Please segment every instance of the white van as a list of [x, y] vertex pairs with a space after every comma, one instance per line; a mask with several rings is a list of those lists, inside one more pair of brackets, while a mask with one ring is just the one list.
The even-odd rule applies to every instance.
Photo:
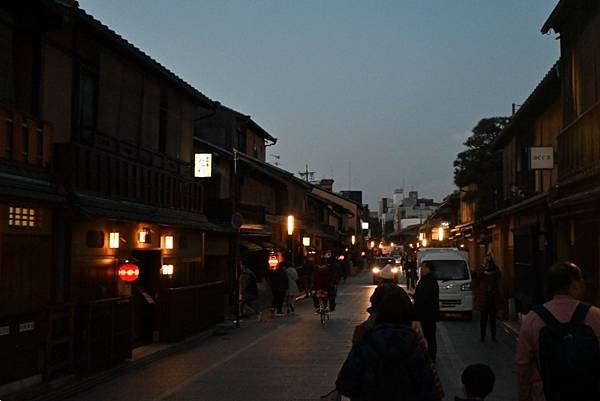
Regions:
[[471, 275], [468, 263], [468, 254], [455, 248], [421, 248], [418, 253], [417, 257], [418, 265], [426, 261], [432, 263], [434, 267], [434, 274], [438, 282], [439, 287], [440, 309], [441, 312], [455, 312], [463, 314], [469, 319], [472, 319], [473, 301], [473, 294], [471, 284]]

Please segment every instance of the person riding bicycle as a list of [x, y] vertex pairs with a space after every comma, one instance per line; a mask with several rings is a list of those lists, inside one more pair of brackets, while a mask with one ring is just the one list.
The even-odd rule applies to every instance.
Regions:
[[336, 306], [335, 301], [335, 285], [334, 276], [331, 268], [324, 264], [319, 266], [315, 272], [315, 276], [313, 288], [314, 292], [313, 301], [316, 312], [319, 310], [319, 305], [318, 292], [326, 292], [327, 294], [326, 302], [328, 305], [330, 311], [334, 311]]

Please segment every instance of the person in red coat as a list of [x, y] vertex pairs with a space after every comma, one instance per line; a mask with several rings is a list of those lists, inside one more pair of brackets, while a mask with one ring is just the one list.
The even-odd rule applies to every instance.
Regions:
[[482, 269], [478, 275], [479, 279], [475, 302], [475, 309], [481, 312], [480, 323], [480, 338], [482, 342], [485, 341], [487, 326], [488, 320], [490, 324], [490, 333], [493, 341], [497, 343], [496, 328], [496, 316], [498, 305], [499, 291], [500, 271], [498, 267], [494, 262], [492, 254], [488, 254]]

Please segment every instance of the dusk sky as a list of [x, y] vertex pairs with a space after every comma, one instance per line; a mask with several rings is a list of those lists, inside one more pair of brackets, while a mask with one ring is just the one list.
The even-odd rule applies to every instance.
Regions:
[[558, 0], [473, 0], [309, 1], [79, 0], [80, 6], [211, 98], [252, 117], [260, 125], [278, 139], [277, 145], [268, 149], [267, 161], [274, 162], [273, 154], [279, 155], [282, 167], [294, 173], [309, 165], [319, 178], [334, 176], [336, 191], [348, 189], [351, 174], [351, 188], [363, 190], [372, 211], [377, 209], [377, 200], [402, 186], [420, 191], [420, 195], [440, 200], [453, 190], [452, 163], [472, 127], [483, 117], [511, 114], [511, 103], [522, 103], [560, 55], [555, 34], [543, 36], [539, 30]]

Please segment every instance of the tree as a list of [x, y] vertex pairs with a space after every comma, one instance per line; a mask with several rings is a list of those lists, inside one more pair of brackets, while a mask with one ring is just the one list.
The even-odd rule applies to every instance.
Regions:
[[510, 123], [510, 117], [492, 117], [481, 119], [472, 130], [472, 134], [464, 143], [467, 149], [459, 153], [454, 162], [454, 182], [460, 188], [468, 186], [473, 186], [477, 188], [475, 192], [467, 194], [467, 200], [476, 203], [476, 217], [480, 218], [494, 210], [497, 206], [498, 192], [502, 185], [502, 160], [501, 153], [492, 149], [492, 145], [502, 130]]

